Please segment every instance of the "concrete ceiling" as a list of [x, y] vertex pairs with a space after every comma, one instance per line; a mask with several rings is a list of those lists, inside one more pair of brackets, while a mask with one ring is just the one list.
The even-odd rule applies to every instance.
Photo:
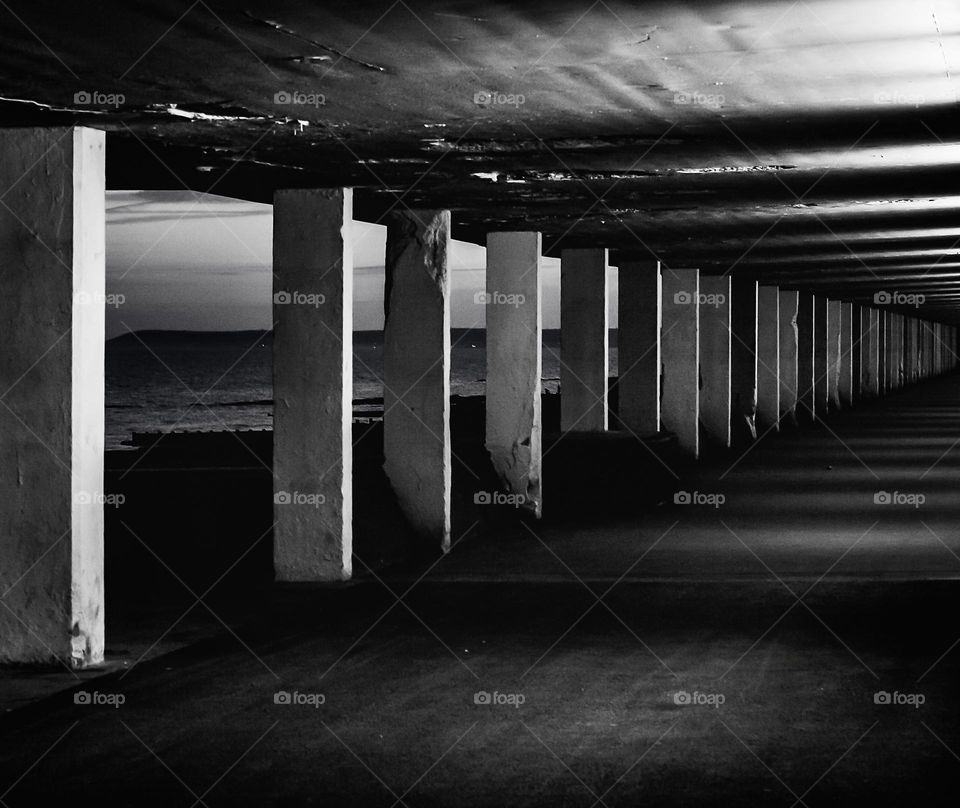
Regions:
[[609, 246], [618, 260], [656, 256], [672, 267], [693, 266], [714, 274], [728, 271], [847, 299], [869, 301], [877, 290], [923, 293], [925, 316], [960, 321], [960, 5], [952, 0], [812, 0], [792, 2], [631, 3], [614, 0], [514, 4], [485, 2], [248, 2], [241, 5], [166, 1], [88, 4], [4, 1], [0, 6], [0, 126], [79, 123], [107, 129], [109, 188], [194, 189], [268, 202], [277, 186], [354, 185], [358, 216], [375, 222], [397, 206], [452, 208], [457, 237], [480, 242], [490, 229], [540, 229], [550, 254], [565, 246]]

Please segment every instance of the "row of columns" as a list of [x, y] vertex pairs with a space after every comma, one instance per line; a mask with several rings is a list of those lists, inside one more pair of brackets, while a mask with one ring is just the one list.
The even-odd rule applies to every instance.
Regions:
[[[63, 660], [81, 668], [103, 660], [103, 573], [104, 139], [99, 131], [71, 129], [0, 130], [0, 186], [3, 190], [0, 237], [5, 289], [16, 292], [0, 296], [0, 320], [8, 341], [0, 357], [0, 594], [0, 661]], [[807, 413], [812, 416], [955, 367], [955, 328], [733, 278], [701, 277], [698, 269], [664, 270], [646, 263], [623, 262], [619, 269], [619, 416], [624, 427], [643, 439], [669, 428], [692, 455], [699, 453], [700, 428], [723, 445]], [[348, 189], [279, 190], [274, 203], [274, 562], [280, 581], [346, 580], [352, 573], [352, 192]], [[385, 260], [384, 469], [406, 518], [435, 548], [449, 549], [451, 516], [449, 211], [408, 211], [390, 216]], [[533, 517], [541, 514], [541, 238], [536, 232], [490, 233], [487, 243], [487, 362], [486, 447], [504, 490], [519, 495]], [[607, 429], [607, 251], [565, 250], [561, 260], [562, 428], [567, 431]]]
[[[777, 431], [782, 424], [816, 420], [832, 412], [956, 367], [957, 328], [892, 311], [728, 277], [701, 276], [697, 270], [625, 265], [620, 268], [620, 323], [630, 317], [637, 291], [659, 301], [661, 309], [650, 321], [661, 320], [658, 350], [661, 369], [632, 365], [630, 359], [641, 347], [636, 326], [619, 330], [621, 419], [626, 427], [640, 435], [655, 434], [662, 425], [676, 434], [680, 446], [695, 457], [700, 453], [701, 432], [723, 447], [757, 436], [757, 425]], [[655, 389], [656, 384], [663, 384], [659, 410], [632, 408], [622, 397], [635, 388]], [[642, 339], [653, 339], [649, 322]]]

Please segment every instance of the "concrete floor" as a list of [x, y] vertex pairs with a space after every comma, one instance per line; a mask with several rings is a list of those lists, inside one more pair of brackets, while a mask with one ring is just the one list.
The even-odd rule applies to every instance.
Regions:
[[[935, 381], [800, 430], [766, 438], [745, 456], [715, 457], [676, 488], [726, 497], [720, 508], [664, 503], [637, 520], [517, 526], [490, 534], [470, 529], [445, 558], [366, 574], [347, 586], [274, 588], [199, 605], [138, 664], [134, 663], [194, 599], [156, 604], [148, 591], [112, 610], [114, 671], [76, 683], [66, 674], [45, 674], [74, 688], [8, 711], [0, 721], [0, 800], [11, 808], [58, 796], [113, 805], [633, 805], [832, 805], [854, 800], [879, 804], [951, 804], [960, 767], [959, 612], [960, 537], [956, 528], [960, 376]], [[874, 504], [877, 491], [925, 495], [921, 507]], [[78, 690], [125, 697], [119, 706], [74, 704]], [[922, 696], [923, 705], [874, 703], [879, 691]], [[275, 704], [277, 691], [298, 692], [306, 704]], [[475, 704], [481, 690], [506, 703]], [[707, 703], [678, 705], [679, 692]]]

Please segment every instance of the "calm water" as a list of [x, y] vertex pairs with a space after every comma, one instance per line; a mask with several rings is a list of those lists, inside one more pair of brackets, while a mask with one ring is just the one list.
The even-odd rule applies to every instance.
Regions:
[[[141, 332], [108, 341], [106, 348], [106, 448], [120, 449], [133, 432], [259, 429], [272, 427], [271, 335], [252, 331], [223, 333]], [[456, 329], [452, 331], [451, 393], [462, 395], [483, 395], [485, 386], [485, 331]], [[382, 398], [382, 332], [357, 332], [354, 336], [354, 399]], [[557, 391], [559, 372], [559, 331], [545, 331], [543, 342], [543, 386], [552, 393]], [[616, 347], [611, 347], [611, 376], [616, 374]]]

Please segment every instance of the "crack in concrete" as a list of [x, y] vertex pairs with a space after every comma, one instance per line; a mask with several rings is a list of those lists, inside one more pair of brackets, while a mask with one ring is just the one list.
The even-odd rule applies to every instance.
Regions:
[[352, 57], [345, 52], [316, 41], [297, 32], [275, 21], [259, 18], [245, 9], [242, 14], [257, 24], [268, 27], [276, 31], [295, 38], [336, 55], [339, 59], [343, 59], [368, 69], [380, 72], [387, 72], [384, 67]]

